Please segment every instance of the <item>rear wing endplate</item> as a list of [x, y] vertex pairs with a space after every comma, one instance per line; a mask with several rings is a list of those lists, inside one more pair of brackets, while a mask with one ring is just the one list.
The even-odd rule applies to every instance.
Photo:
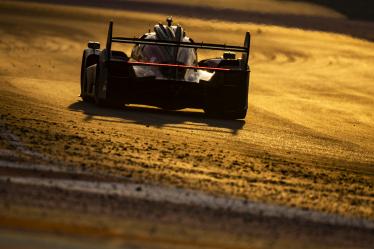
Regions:
[[[247, 70], [249, 57], [250, 45], [250, 33], [247, 31], [245, 35], [244, 46], [240, 46], [216, 44], [211, 43], [195, 42], [191, 43], [187, 42], [169, 41], [157, 40], [148, 40], [136, 38], [114, 37], [112, 36], [113, 32], [113, 21], [110, 21], [109, 24], [107, 40], [106, 48], [108, 52], [107, 55], [110, 56], [111, 48], [113, 42], [121, 43], [134, 44], [156, 45], [159, 46], [183, 47], [190, 48], [213, 50], [227, 51], [236, 52], [242, 52], [242, 66], [243, 64], [242, 70]], [[165, 66], [170, 66], [169, 64], [165, 64]], [[161, 66], [164, 64], [158, 64]]]

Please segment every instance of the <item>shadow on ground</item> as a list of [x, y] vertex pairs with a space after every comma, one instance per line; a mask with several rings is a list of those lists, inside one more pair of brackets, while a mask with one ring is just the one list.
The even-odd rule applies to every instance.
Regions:
[[[374, 21], [374, 1], [370, 0], [354, 0], [356, 1], [348, 0], [291, 0], [297, 2], [309, 2], [320, 5], [325, 6], [343, 14], [351, 19], [363, 20]], [[280, 1], [284, 1], [286, 2], [290, 0], [278, 0]]]
[[[132, 123], [141, 125], [161, 128], [164, 127], [173, 127], [176, 129], [184, 129], [200, 131], [215, 131], [215, 132], [236, 134], [242, 129], [245, 124], [245, 120], [227, 120], [215, 119], [206, 117], [204, 113], [184, 110], [178, 111], [170, 111], [152, 108], [133, 106], [115, 109], [111, 108], [104, 108], [98, 107], [91, 103], [87, 103], [82, 101], [78, 101], [68, 106], [69, 110], [80, 112], [86, 115], [84, 121], [96, 120], [110, 122]], [[106, 119], [109, 118], [117, 118], [117, 120], [113, 119]]]

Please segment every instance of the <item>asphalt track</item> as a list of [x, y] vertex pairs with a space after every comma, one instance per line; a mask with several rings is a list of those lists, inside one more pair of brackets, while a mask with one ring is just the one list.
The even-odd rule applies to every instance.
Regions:
[[[135, 248], [370, 248], [372, 244], [374, 156], [373, 79], [374, 44], [369, 41], [373, 24], [353, 22], [336, 15], [319, 17], [316, 13], [313, 18], [322, 22], [328, 18], [330, 33], [297, 29], [291, 27], [311, 29], [308, 19], [281, 16], [279, 23], [277, 15], [266, 14], [270, 23], [288, 27], [254, 24], [265, 22], [261, 19], [229, 19], [239, 13], [235, 11], [226, 18], [217, 9], [215, 22], [191, 17], [188, 7], [184, 16], [181, 7], [179, 21], [193, 39], [211, 42], [241, 44], [244, 32], [250, 30], [253, 35], [251, 84], [248, 117], [244, 120], [233, 121], [209, 119], [199, 110], [171, 112], [140, 106], [132, 106], [121, 109], [103, 109], [79, 100], [79, 76], [81, 52], [88, 38], [105, 42], [106, 24], [109, 19], [115, 19], [115, 32], [131, 36], [140, 35], [151, 24], [163, 19], [163, 12], [156, 8], [150, 13], [136, 8], [144, 5], [132, 3], [133, 9], [118, 10], [11, 2], [1, 2], [0, 33], [0, 79], [0, 148], [1, 246], [5, 248], [47, 248], [49, 242], [65, 248]], [[38, 239], [34, 234], [45, 236], [45, 240]], [[366, 39], [351, 38], [348, 34]]]

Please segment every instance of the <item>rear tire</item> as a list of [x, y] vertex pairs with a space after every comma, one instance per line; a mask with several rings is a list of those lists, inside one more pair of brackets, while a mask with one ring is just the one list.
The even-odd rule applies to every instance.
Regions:
[[234, 120], [241, 119], [245, 119], [247, 112], [247, 108], [245, 109], [240, 111], [228, 112], [223, 114], [223, 118], [226, 119], [230, 119]]
[[246, 108], [242, 110], [234, 111], [230, 111], [230, 112], [222, 110], [224, 108], [215, 108], [209, 107], [211, 108], [204, 108], [204, 110], [205, 114], [209, 117], [223, 119], [235, 120], [238, 119], [244, 119], [246, 116], [247, 112], [247, 108]]
[[233, 120], [238, 119], [244, 119], [247, 113], [248, 105], [240, 104], [247, 101], [239, 101], [236, 99], [231, 99], [231, 101], [238, 101], [234, 106], [232, 102], [228, 103], [225, 99], [225, 93], [224, 88], [219, 88], [217, 89], [207, 89], [205, 103], [204, 111], [208, 117], [218, 118], [223, 119], [229, 119]]
[[81, 97], [84, 102], [92, 102], [92, 98], [89, 96], [88, 96], [86, 92], [87, 88], [87, 80], [85, 74], [86, 76], [86, 72], [84, 72], [83, 81], [81, 84], [83, 89], [81, 91]]
[[94, 86], [94, 101], [96, 105], [100, 107], [119, 108], [124, 107], [124, 103], [118, 101], [110, 100], [105, 98], [101, 98], [99, 95], [99, 86], [100, 82], [98, 80], [98, 75], [99, 69], [97, 69], [96, 80], [96, 82]]

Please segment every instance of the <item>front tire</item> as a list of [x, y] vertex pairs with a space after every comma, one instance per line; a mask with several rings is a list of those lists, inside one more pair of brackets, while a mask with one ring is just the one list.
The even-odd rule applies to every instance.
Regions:
[[90, 101], [89, 100], [89, 98], [86, 92], [87, 87], [86, 72], [85, 57], [86, 59], [86, 51], [84, 51], [82, 57], [81, 69], [80, 86], [80, 96], [84, 102]]
[[84, 102], [92, 102], [93, 100], [93, 99], [89, 94], [88, 90], [87, 73], [87, 68], [95, 63], [97, 61], [93, 61], [86, 58], [87, 56], [87, 49], [85, 49], [82, 56], [81, 73], [81, 91], [80, 96]]

